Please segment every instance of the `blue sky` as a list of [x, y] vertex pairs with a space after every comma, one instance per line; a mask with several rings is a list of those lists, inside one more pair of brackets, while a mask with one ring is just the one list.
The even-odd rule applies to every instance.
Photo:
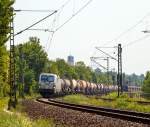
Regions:
[[[15, 37], [15, 44], [23, 43], [27, 41], [30, 36], [35, 36], [39, 37], [44, 48], [48, 53], [49, 59], [62, 58], [66, 59], [69, 54], [73, 55], [76, 61], [83, 60], [87, 65], [91, 65], [90, 58], [92, 56], [104, 56], [95, 49], [96, 46], [105, 46], [104, 44], [107, 43], [106, 46], [116, 46], [120, 42], [123, 46], [146, 35], [141, 31], [150, 29], [149, 24], [150, 26], [150, 1], [148, 0], [93, 0], [88, 6], [68, 23], [65, 25], [55, 33], [51, 45], [50, 42], [51, 33], [46, 32], [34, 31], [27, 31]], [[150, 37], [149, 37], [127, 47], [123, 48], [123, 71], [127, 73], [138, 73], [136, 74], [144, 73], [148, 70], [150, 70], [150, 60], [149, 56], [150, 52], [149, 48], [150, 46]], [[55, 25], [54, 29], [58, 27], [71, 16], [75, 12], [85, 4], [89, 0], [70, 0], [66, 6], [62, 10], [62, 11], [54, 15], [43, 22], [33, 28], [39, 28], [52, 29], [52, 22], [56, 19]], [[16, 0], [14, 7], [15, 9], [36, 10], [56, 10], [60, 8], [67, 0]], [[40, 19], [49, 14], [50, 13], [17, 12], [15, 18], [15, 33], [30, 25]], [[111, 68], [116, 67], [116, 63], [111, 60], [110, 63]], [[113, 50], [104, 49], [104, 51], [112, 53]], [[118, 38], [118, 36], [126, 30], [128, 31]], [[128, 30], [130, 28], [136, 24], [139, 24], [132, 29]], [[100, 63], [105, 65], [104, 61]]]

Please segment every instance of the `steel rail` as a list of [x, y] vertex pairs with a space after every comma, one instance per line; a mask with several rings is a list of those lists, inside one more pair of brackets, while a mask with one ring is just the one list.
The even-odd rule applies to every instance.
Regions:
[[58, 101], [51, 99], [46, 99], [48, 100], [44, 99], [45, 100], [41, 99], [37, 99], [37, 101], [43, 103], [52, 105], [61, 107], [71, 109], [80, 111], [85, 112], [92, 113], [96, 114], [110, 117], [117, 118], [130, 121], [140, 123], [146, 124], [150, 124], [150, 114], [148, 113], [142, 113], [129, 111], [123, 110], [114, 109], [101, 107], [89, 106], [85, 105], [81, 105], [70, 103], [69, 103]]
[[107, 111], [117, 113], [131, 115], [142, 117], [146, 118], [150, 118], [150, 113], [135, 112], [134, 111], [122, 110], [109, 108], [99, 107], [93, 106], [81, 105], [70, 103], [63, 102], [50, 99], [48, 100], [56, 103], [62, 103], [67, 105], [70, 104], [68, 105], [78, 106], [82, 107], [95, 109], [98, 110]]

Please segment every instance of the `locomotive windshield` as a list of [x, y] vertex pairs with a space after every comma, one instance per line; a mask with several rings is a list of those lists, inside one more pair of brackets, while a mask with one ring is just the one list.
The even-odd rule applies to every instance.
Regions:
[[41, 75], [41, 82], [54, 82], [54, 76], [48, 75]]

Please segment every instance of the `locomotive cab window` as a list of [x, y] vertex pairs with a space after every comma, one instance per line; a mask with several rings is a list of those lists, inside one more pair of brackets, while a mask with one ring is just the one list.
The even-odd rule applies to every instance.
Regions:
[[47, 78], [48, 82], [54, 82], [54, 76], [48, 76]]
[[51, 75], [47, 76], [49, 75], [42, 75], [41, 78], [41, 82], [54, 82], [54, 76], [49, 76]]
[[46, 82], [47, 78], [47, 76], [46, 75], [42, 75], [41, 78], [41, 82]]

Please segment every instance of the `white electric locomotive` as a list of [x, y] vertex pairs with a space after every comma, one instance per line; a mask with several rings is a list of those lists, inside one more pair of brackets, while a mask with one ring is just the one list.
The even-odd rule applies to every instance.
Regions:
[[56, 74], [46, 73], [41, 73], [39, 79], [39, 91], [41, 94], [42, 95], [55, 94], [57, 91], [59, 93], [61, 90], [61, 80]]

